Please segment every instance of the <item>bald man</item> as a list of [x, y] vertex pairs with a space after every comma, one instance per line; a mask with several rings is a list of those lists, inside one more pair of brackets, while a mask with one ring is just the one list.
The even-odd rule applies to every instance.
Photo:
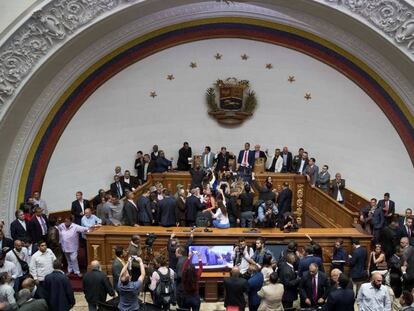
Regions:
[[238, 306], [240, 310], [244, 310], [246, 303], [244, 296], [248, 289], [248, 284], [246, 279], [240, 277], [240, 272], [239, 267], [236, 266], [231, 269], [230, 277], [223, 278], [223, 282], [225, 290], [225, 296], [224, 305], [225, 307], [230, 306]]
[[391, 311], [391, 302], [388, 291], [386, 287], [382, 285], [383, 278], [380, 273], [373, 273], [371, 278], [371, 282], [362, 284], [358, 292], [357, 301], [358, 306], [360, 311], [370, 310], [374, 310]]
[[88, 304], [89, 311], [97, 311], [97, 304], [100, 302], [105, 302], [108, 293], [112, 298], [115, 294], [114, 290], [107, 277], [106, 274], [101, 271], [101, 267], [99, 261], [95, 260], [90, 263], [91, 270], [84, 275], [82, 280], [83, 284], [83, 289], [85, 296], [85, 298]]

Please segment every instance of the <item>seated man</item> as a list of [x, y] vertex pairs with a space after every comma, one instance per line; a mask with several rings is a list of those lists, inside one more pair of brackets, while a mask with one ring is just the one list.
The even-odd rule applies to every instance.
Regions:
[[258, 216], [256, 220], [259, 226], [263, 227], [272, 228], [276, 227], [277, 225], [278, 210], [275, 204], [270, 200], [261, 203], [258, 208]]

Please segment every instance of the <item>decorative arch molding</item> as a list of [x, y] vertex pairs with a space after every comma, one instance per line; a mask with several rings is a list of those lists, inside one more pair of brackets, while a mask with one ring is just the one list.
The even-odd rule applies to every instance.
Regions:
[[[19, 130], [11, 150], [1, 182], [2, 196], [0, 203], [0, 218], [13, 220], [13, 210], [9, 206], [14, 206], [28, 193], [41, 185], [48, 161], [55, 145], [47, 144], [46, 136], [57, 140], [65, 127], [49, 127], [57, 121], [56, 116], [66, 117], [68, 122], [76, 110], [61, 110], [63, 105], [80, 94], [78, 87], [82, 88], [84, 96], [88, 92], [80, 85], [86, 81], [93, 81], [92, 76], [101, 70], [106, 62], [115, 61], [116, 57], [138, 44], [143, 44], [145, 40], [154, 42], [157, 37], [186, 29], [188, 34], [202, 27], [206, 28], [221, 24], [219, 31], [228, 31], [224, 24], [236, 26], [233, 33], [225, 32], [205, 37], [194, 37], [190, 40], [198, 40], [216, 36], [234, 36], [267, 41], [267, 38], [237, 32], [243, 32], [248, 28], [256, 28], [255, 32], [263, 35], [266, 31], [283, 32], [303, 38], [316, 45], [320, 45], [344, 58], [367, 73], [368, 80], [378, 83], [381, 96], [388, 96], [396, 105], [393, 109], [383, 110], [386, 114], [397, 111], [405, 117], [391, 121], [395, 127], [405, 125], [406, 129], [404, 137], [413, 137], [412, 130], [414, 122], [411, 114], [405, 103], [414, 96], [412, 87], [399, 72], [399, 71], [377, 52], [353, 36], [340, 30], [334, 26], [309, 15], [283, 8], [277, 11], [261, 7], [238, 3], [231, 7], [213, 2], [189, 5], [148, 15], [111, 33], [92, 44], [90, 48], [79, 54], [77, 59], [67, 64], [43, 91], [35, 102]], [[95, 80], [95, 87], [99, 87], [103, 80]], [[313, 56], [302, 47], [296, 49]], [[114, 71], [103, 79], [108, 79], [116, 72]], [[123, 1], [124, 8], [132, 3]], [[222, 17], [218, 19], [207, 19], [215, 16]], [[83, 101], [78, 97], [77, 105]], [[180, 44], [178, 36], [175, 44]], [[163, 48], [159, 46], [153, 53]], [[399, 133], [407, 147], [407, 142]], [[338, 46], [345, 47], [350, 53]], [[413, 151], [409, 151], [412, 160]], [[138, 61], [139, 57], [130, 61]], [[346, 74], [343, 69], [337, 69]], [[322, 38], [329, 38], [328, 42]], [[181, 23], [186, 20], [191, 22]], [[314, 55], [317, 59], [324, 60]], [[143, 53], [140, 57], [146, 57]], [[356, 80], [347, 74], [351, 79]]]

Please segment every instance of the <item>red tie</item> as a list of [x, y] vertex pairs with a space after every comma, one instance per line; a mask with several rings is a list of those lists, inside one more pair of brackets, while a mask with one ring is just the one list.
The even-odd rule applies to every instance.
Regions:
[[247, 166], [248, 166], [247, 157], [247, 153], [249, 152], [245, 151], [244, 153], [243, 160], [243, 164]]
[[316, 304], [317, 301], [317, 293], [316, 278], [314, 275], [312, 278], [312, 287], [313, 299]]

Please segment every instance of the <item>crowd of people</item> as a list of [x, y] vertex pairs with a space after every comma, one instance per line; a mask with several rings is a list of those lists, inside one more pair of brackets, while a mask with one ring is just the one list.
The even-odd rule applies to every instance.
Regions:
[[[152, 294], [152, 300], [159, 307], [167, 309], [173, 304], [192, 310], [200, 309], [199, 282], [203, 266], [203, 259], [198, 252], [188, 252], [193, 241], [192, 233], [185, 246], [172, 235], [168, 242], [168, 258], [162, 253], [149, 263], [143, 256], [139, 236], [133, 236], [127, 250], [120, 246], [116, 248], [112, 269], [112, 285], [96, 260], [90, 263], [91, 270], [82, 276], [78, 262], [78, 251], [85, 248], [85, 233], [104, 225], [186, 227], [270, 227], [289, 231], [298, 228], [291, 209], [292, 193], [287, 182], [279, 189], [275, 189], [269, 176], [262, 185], [257, 181], [253, 170], [256, 158], [262, 158], [268, 172], [304, 174], [312, 187], [317, 187], [342, 204], [346, 199], [344, 195], [345, 181], [338, 172], [332, 181], [326, 164], [319, 170], [315, 158], [308, 158], [308, 154], [302, 147], [294, 157], [286, 146], [270, 155], [257, 145], [253, 151], [247, 142], [237, 157], [223, 147], [215, 155], [207, 145], [199, 163], [192, 163], [192, 150], [187, 142], [179, 151], [177, 169], [191, 172], [191, 188], [178, 184], [175, 194], [158, 183], [148, 188], [141, 188], [151, 172], [163, 172], [172, 169], [172, 160], [167, 160], [163, 152], [155, 145], [151, 154], [137, 153], [135, 164], [137, 177], [117, 166], [109, 192], [101, 189], [91, 201], [84, 199], [82, 191], [78, 191], [71, 207], [71, 216], [61, 220], [49, 214], [46, 202], [37, 190], [16, 212], [16, 218], [10, 225], [10, 239], [0, 229], [0, 309], [22, 309], [35, 306], [41, 310], [69, 310], [75, 303], [68, 276], [72, 274], [82, 279], [90, 311], [95, 311], [100, 303], [105, 303], [107, 294], [119, 296], [116, 304], [120, 310], [139, 310], [138, 293], [148, 289]], [[370, 205], [360, 210], [360, 223], [374, 236], [372, 252], [353, 240], [353, 251], [349, 255], [339, 239], [333, 247], [330, 262], [324, 262], [322, 248], [313, 241], [300, 252], [293, 240], [277, 259], [265, 246], [265, 240], [259, 239], [251, 246], [242, 237], [235, 245], [232, 256], [233, 266], [229, 277], [224, 279], [225, 305], [228, 310], [292, 310], [296, 300], [302, 308], [322, 307], [326, 310], [353, 310], [355, 298], [360, 310], [409, 310], [412, 300], [411, 292], [414, 286], [414, 243], [412, 210], [407, 208], [404, 216], [398, 217], [389, 193], [385, 193], [383, 200], [371, 199]], [[330, 265], [330, 273], [325, 274], [324, 264]], [[232, 167], [231, 158], [237, 164]], [[193, 256], [199, 259], [196, 265]], [[142, 193], [136, 198], [139, 189]]]

